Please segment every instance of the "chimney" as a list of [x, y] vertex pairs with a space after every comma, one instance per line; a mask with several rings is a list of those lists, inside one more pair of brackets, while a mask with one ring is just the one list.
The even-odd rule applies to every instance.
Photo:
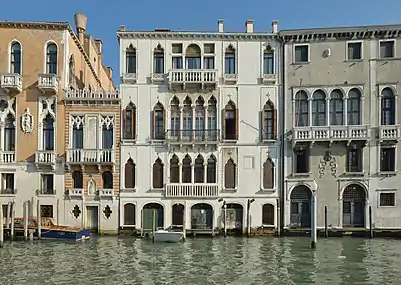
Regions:
[[103, 46], [102, 40], [98, 39], [93, 40], [95, 41], [95, 44], [97, 49], [99, 53], [102, 53], [102, 44]]
[[278, 32], [278, 22], [279, 21], [275, 20], [273, 21], [272, 22], [272, 33], [277, 34]]
[[84, 37], [86, 29], [87, 22], [87, 18], [84, 14], [80, 14], [78, 13], [74, 15], [76, 29], [77, 29], [78, 38], [81, 44], [84, 44]]
[[120, 27], [120, 31], [123, 32], [127, 31], [126, 30], [126, 26], [125, 25], [121, 25]]
[[246, 28], [246, 33], [253, 33], [254, 31], [254, 21], [252, 20], [246, 20], [245, 24]]
[[112, 78], [112, 67], [107, 67], [109, 77]]
[[223, 33], [224, 31], [224, 20], [220, 19], [219, 21], [218, 19], [218, 31], [219, 33]]

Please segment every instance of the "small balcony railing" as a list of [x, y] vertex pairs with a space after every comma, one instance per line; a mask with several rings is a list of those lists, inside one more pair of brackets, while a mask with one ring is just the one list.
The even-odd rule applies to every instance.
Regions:
[[379, 140], [384, 141], [396, 141], [400, 140], [401, 136], [401, 132], [400, 125], [382, 125], [380, 126], [379, 127], [379, 133], [378, 131]]
[[70, 89], [65, 91], [63, 99], [64, 101], [73, 102], [109, 102], [119, 102], [120, 100], [120, 96], [118, 91], [95, 90], [75, 89]]
[[38, 83], [37, 87], [44, 93], [48, 93], [55, 94], [58, 92], [58, 85], [59, 87], [57, 75], [53, 74], [39, 74]]
[[102, 197], [113, 197], [114, 190], [112, 189], [99, 189], [99, 196]]
[[67, 163], [74, 164], [115, 164], [115, 151], [111, 149], [67, 149]]
[[20, 74], [13, 73], [10, 73], [6, 74], [1, 74], [0, 77], [0, 88], [6, 91], [7, 92], [14, 92], [21, 93], [22, 91], [22, 78]]
[[15, 151], [0, 151], [0, 163], [4, 164], [11, 163], [15, 163]]
[[35, 152], [35, 163], [38, 164], [55, 164], [55, 162], [56, 156], [54, 151], [53, 150], [49, 151], [39, 150]]
[[170, 84], [185, 84], [189, 83], [189, 84], [193, 83], [200, 84], [213, 84], [217, 83], [217, 70], [197, 69], [174, 69], [169, 71], [168, 79]]
[[36, 194], [39, 195], [56, 195], [56, 190], [52, 189], [37, 189]]
[[295, 127], [293, 130], [293, 140], [301, 142], [328, 141], [336, 141], [359, 140], [367, 140], [370, 138], [371, 132], [370, 126], [362, 125], [342, 125], [340, 126], [323, 126], [301, 127]]
[[17, 189], [7, 188], [3, 189], [0, 189], [0, 195], [5, 195], [9, 196], [10, 195], [12, 196], [17, 194]]
[[168, 197], [185, 198], [185, 197], [208, 198], [214, 198], [218, 196], [218, 184], [216, 183], [177, 183], [167, 183], [166, 185], [165, 196]]
[[84, 192], [83, 189], [79, 188], [73, 188], [69, 189], [66, 189], [65, 194], [68, 196], [74, 197], [72, 196], [78, 197], [82, 197]]
[[219, 130], [215, 129], [210, 129], [212, 130], [168, 130], [167, 133], [167, 140], [172, 143], [176, 142], [179, 143], [217, 143], [219, 140]]

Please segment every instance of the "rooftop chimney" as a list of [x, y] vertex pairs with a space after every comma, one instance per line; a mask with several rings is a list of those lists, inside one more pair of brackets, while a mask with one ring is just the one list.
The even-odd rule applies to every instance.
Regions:
[[127, 31], [126, 30], [126, 26], [125, 25], [121, 25], [120, 27], [120, 31], [123, 32]]
[[76, 29], [77, 29], [78, 38], [81, 44], [84, 44], [84, 37], [86, 29], [87, 22], [87, 18], [84, 14], [80, 14], [78, 13], [74, 15]]
[[245, 24], [246, 28], [246, 33], [253, 33], [254, 31], [254, 21], [252, 20], [246, 20]]
[[219, 21], [218, 19], [218, 31], [219, 33], [223, 33], [224, 31], [224, 20], [220, 19]]
[[112, 78], [112, 67], [107, 67], [109, 77]]
[[279, 21], [275, 20], [273, 21], [272, 22], [272, 33], [277, 34], [278, 32], [278, 22]]
[[102, 53], [102, 47], [103, 43], [101, 39], [94, 39], [94, 41], [96, 45], [97, 49], [99, 53]]

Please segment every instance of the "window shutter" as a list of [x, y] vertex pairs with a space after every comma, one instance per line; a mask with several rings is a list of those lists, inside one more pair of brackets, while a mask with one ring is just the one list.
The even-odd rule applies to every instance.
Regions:
[[224, 108], [222, 111], [222, 136], [223, 140], [226, 139], [226, 111]]
[[278, 128], [277, 123], [278, 125], [277, 118], [277, 109], [273, 109], [273, 131], [274, 139], [278, 140], [276, 139], [278, 139], [277, 134], [277, 126]]
[[123, 121], [123, 128], [122, 133], [123, 131], [122, 137], [125, 138], [126, 138], [126, 109], [124, 109], [123, 112], [123, 119], [122, 117]]
[[238, 140], [239, 136], [239, 110], [237, 109], [235, 109], [235, 139]]

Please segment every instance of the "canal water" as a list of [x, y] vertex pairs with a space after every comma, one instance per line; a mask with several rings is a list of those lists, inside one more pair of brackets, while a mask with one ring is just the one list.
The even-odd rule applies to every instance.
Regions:
[[372, 240], [345, 238], [319, 239], [316, 251], [311, 251], [308, 238], [215, 238], [203, 238], [189, 239], [183, 244], [153, 244], [149, 241], [129, 238], [102, 237], [82, 242], [39, 241], [6, 243], [0, 251], [0, 284], [156, 284], [281, 284], [285, 285], [296, 284], [401, 284], [401, 241], [395, 240], [376, 239]]

